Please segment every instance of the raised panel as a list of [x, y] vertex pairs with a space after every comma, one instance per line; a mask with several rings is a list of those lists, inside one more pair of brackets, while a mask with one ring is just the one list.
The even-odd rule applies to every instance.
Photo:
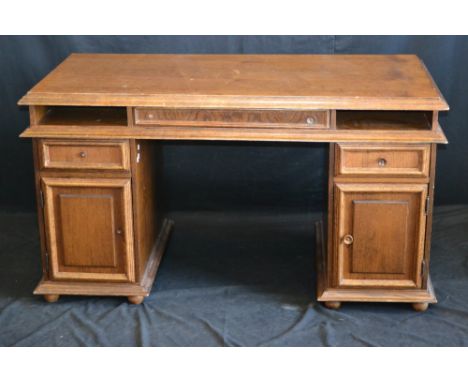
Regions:
[[50, 275], [52, 279], [61, 280], [134, 281], [133, 241], [130, 179], [81, 179], [43, 178], [42, 182], [45, 195], [45, 219], [50, 262]]
[[335, 244], [338, 268], [338, 286], [389, 287], [419, 287], [421, 283], [420, 275], [424, 244], [425, 220], [424, 205], [427, 192], [427, 184], [348, 184], [339, 183], [335, 185], [338, 228], [335, 234]]
[[[350, 272], [354, 274], [360, 273], [365, 274], [404, 274], [408, 244], [408, 228], [409, 208], [408, 201], [403, 200], [399, 201], [357, 200], [353, 202], [353, 235], [354, 239], [353, 250]], [[374, 222], [377, 224], [368, 224]]]
[[[115, 234], [116, 228], [113, 205], [115, 201], [112, 194], [102, 195], [58, 194], [59, 209], [60, 233], [62, 245], [60, 249], [62, 254], [62, 263], [64, 267], [102, 267], [113, 268], [117, 267], [117, 250], [115, 240]], [[92, 218], [88, 215], [92, 212]]]

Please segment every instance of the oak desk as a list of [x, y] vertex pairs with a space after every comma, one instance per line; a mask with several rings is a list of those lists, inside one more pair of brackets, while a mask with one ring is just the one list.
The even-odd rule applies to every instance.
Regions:
[[424, 310], [436, 300], [429, 276], [429, 260], [436, 152], [436, 143], [448, 143], [438, 122], [438, 112], [449, 108], [424, 65], [415, 55], [137, 55], [73, 54], [24, 96], [18, 104], [30, 106], [30, 127], [20, 135], [33, 139], [39, 223], [42, 248], [43, 277], [34, 293], [44, 295], [47, 301], [56, 301], [61, 294], [104, 295], [127, 296], [131, 303], [140, 303], [149, 294], [172, 227], [158, 198], [162, 140], [213, 140], [330, 142], [328, 212], [324, 229], [317, 223], [317, 245], [318, 299], [331, 308], [338, 308], [342, 301], [410, 302], [416, 310]]

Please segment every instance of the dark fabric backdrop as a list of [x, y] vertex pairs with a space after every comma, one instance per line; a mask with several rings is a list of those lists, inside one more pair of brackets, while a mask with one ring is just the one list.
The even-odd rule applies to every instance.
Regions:
[[[27, 108], [20, 108], [15, 104], [22, 95], [72, 52], [127, 53], [303, 53], [341, 54], [346, 53], [406, 53], [417, 54], [426, 64], [451, 107], [450, 113], [442, 113], [440, 120], [450, 142], [448, 146], [440, 147], [438, 158], [436, 204], [468, 203], [468, 161], [465, 154], [468, 141], [468, 109], [467, 105], [468, 61], [468, 38], [452, 36], [246, 36], [149, 36], [1, 36], [0, 41], [0, 209], [33, 211], [34, 203], [31, 140], [21, 140], [17, 137], [28, 124]], [[246, 210], [250, 211], [284, 209], [292, 211], [316, 211], [322, 209], [325, 196], [327, 146], [318, 144], [222, 143], [168, 142], [165, 146], [165, 185], [170, 195], [169, 210]]]

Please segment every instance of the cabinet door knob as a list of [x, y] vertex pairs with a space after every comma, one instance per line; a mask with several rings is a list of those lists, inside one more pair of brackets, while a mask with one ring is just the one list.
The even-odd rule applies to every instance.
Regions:
[[123, 232], [120, 228], [116, 230], [116, 232], [118, 235], [122, 235]]
[[353, 236], [348, 234], [349, 235], [345, 235], [343, 239], [343, 243], [346, 245], [350, 245], [352, 244], [354, 240]]
[[379, 160], [378, 158], [378, 163], [379, 167], [382, 167], [386, 166], [387, 162], [386, 159], [382, 158], [380, 158]]
[[314, 125], [315, 123], [316, 122], [314, 117], [309, 117], [306, 119], [306, 123], [310, 126]]
[[82, 151], [79, 153], [79, 156], [82, 158], [86, 158], [87, 155], [86, 152]]

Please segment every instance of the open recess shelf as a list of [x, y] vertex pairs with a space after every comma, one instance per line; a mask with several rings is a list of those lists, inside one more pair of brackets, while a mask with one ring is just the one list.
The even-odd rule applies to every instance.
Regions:
[[351, 111], [337, 110], [336, 115], [336, 123], [337, 129], [377, 130], [430, 130], [432, 127], [432, 112], [420, 111]]
[[119, 126], [123, 127], [127, 127], [127, 115], [126, 108], [122, 107], [80, 107], [58, 106], [47, 106], [43, 116], [39, 122], [39, 125], [52, 126], [111, 126], [115, 127]]

